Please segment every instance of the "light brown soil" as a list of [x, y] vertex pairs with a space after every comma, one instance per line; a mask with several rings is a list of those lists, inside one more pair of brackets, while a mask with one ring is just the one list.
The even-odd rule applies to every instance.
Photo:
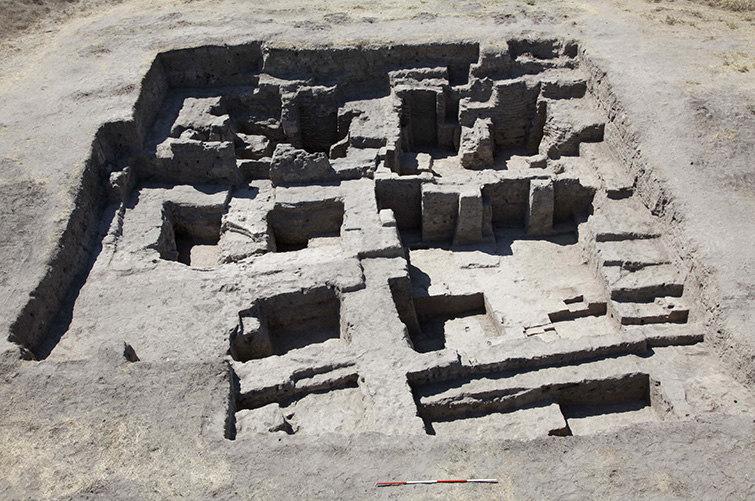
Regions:
[[[755, 418], [751, 411], [755, 358], [751, 324], [755, 314], [755, 93], [755, 17], [752, 0], [635, 2], [587, 0], [481, 1], [279, 1], [274, 3], [231, 0], [182, 2], [2, 1], [0, 21], [0, 394], [0, 497], [7, 499], [303, 499], [588, 499], [747, 499], [755, 493]], [[550, 422], [543, 408], [526, 408], [511, 435], [503, 437], [513, 416], [467, 420], [467, 429], [443, 422], [436, 436], [403, 436], [364, 430], [373, 418], [359, 413], [361, 397], [352, 385], [323, 395], [311, 393], [282, 407], [299, 410], [325, 434], [266, 435], [233, 441], [222, 438], [231, 385], [225, 331], [209, 342], [198, 335], [236, 290], [211, 290], [198, 271], [140, 284], [129, 260], [107, 262], [124, 286], [121, 303], [111, 283], [90, 283], [77, 307], [63, 303], [75, 331], [43, 361], [19, 360], [19, 346], [6, 340], [32, 297], [46, 296], [36, 288], [44, 281], [75, 206], [93, 138], [104, 122], [129, 118], [143, 78], [158, 52], [177, 48], [265, 41], [279, 47], [359, 46], [440, 41], [477, 41], [496, 47], [508, 39], [527, 36], [575, 39], [604, 70], [635, 134], [630, 139], [648, 162], [636, 188], [649, 212], [658, 217], [665, 239], [692, 280], [687, 291], [698, 306], [706, 341], [693, 346], [654, 348], [654, 355], [667, 361], [667, 374], [688, 374], [677, 388], [694, 410], [688, 420], [658, 422], [651, 407], [619, 409], [628, 427], [579, 436], [604, 425], [593, 416], [569, 415], [575, 436], [535, 438], [521, 422]], [[376, 481], [489, 476], [500, 480], [496, 485], [434, 485], [375, 489]], [[138, 332], [150, 347], [135, 364], [124, 361], [122, 336], [97, 346], [86, 343], [104, 332]], [[459, 261], [434, 249], [414, 251], [418, 265], [427, 257], [427, 274], [441, 281]], [[525, 267], [541, 265], [516, 251], [548, 245], [543, 242], [518, 242], [512, 260]], [[513, 297], [526, 308], [538, 302], [537, 290], [519, 289]], [[452, 337], [467, 328], [469, 316], [447, 322]], [[543, 250], [569, 262], [578, 260], [572, 248]], [[579, 281], [594, 289], [586, 263], [577, 263]], [[564, 323], [564, 338], [579, 339], [584, 328]], [[178, 291], [168, 302], [153, 300], [148, 291]], [[322, 413], [338, 405], [346, 410], [337, 420], [322, 419]], [[148, 337], [162, 321], [174, 338]], [[605, 328], [600, 317], [585, 317], [588, 331]], [[216, 256], [197, 247], [199, 262], [210, 264]], [[331, 241], [310, 251], [328, 256]], [[489, 329], [480, 328], [479, 342], [489, 340]], [[652, 364], [644, 357], [632, 357], [632, 364]], [[503, 430], [499, 436], [484, 433], [490, 426]], [[204, 303], [190, 302], [193, 287]], [[554, 275], [547, 284], [567, 287]], [[512, 318], [522, 311], [509, 303]], [[295, 363], [318, 363], [303, 356]], [[699, 375], [685, 373], [693, 365]]]

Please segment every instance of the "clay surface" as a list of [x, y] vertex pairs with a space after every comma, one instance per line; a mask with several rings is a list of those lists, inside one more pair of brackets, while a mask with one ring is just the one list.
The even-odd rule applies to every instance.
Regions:
[[[746, 498], [753, 493], [755, 419], [752, 267], [755, 260], [752, 178], [753, 132], [752, 19], [694, 4], [611, 5], [565, 2], [484, 5], [465, 2], [381, 6], [285, 3], [276, 9], [231, 2], [190, 4], [179, 9], [134, 1], [60, 21], [43, 39], [9, 38], [1, 55], [0, 153], [2, 330], [0, 460], [8, 466], [0, 490], [7, 499], [281, 498], [346, 499], [407, 497], [423, 499]], [[377, 481], [497, 477], [497, 484], [375, 488]], [[696, 22], [713, 35], [705, 40]]]

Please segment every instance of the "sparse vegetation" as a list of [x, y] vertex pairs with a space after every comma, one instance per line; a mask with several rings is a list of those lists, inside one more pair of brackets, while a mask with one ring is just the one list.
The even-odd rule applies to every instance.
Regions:
[[681, 12], [683, 12], [690, 15], [690, 16], [703, 20], [707, 19], [706, 18], [703, 13], [697, 10], [692, 10], [686, 9]]
[[97, 6], [121, 3], [122, 0], [0, 0], [0, 40], [10, 38], [32, 27], [44, 19], [63, 19], [71, 15]]
[[693, 0], [699, 3], [713, 7], [736, 12], [748, 12], [755, 11], [755, 0]]
[[749, 72], [751, 64], [750, 58], [744, 52], [730, 52], [722, 55], [723, 59], [723, 65], [741, 73], [745, 73]]

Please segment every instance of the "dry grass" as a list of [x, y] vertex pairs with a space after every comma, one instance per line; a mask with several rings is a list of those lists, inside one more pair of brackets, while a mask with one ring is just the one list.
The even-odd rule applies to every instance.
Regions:
[[[56, 22], [103, 6], [127, 2], [129, 0], [0, 0], [0, 41], [9, 39], [46, 21]], [[748, 13], [755, 12], [755, 0], [690, 0], [694, 2], [725, 10], [740, 13]], [[397, 8], [403, 11], [416, 7], [410, 7], [402, 1], [381, 3], [381, 12], [391, 9]], [[364, 6], [350, 2], [334, 2], [339, 5], [330, 5], [333, 10], [346, 9], [360, 10]], [[534, 6], [537, 0], [523, 0], [527, 5]], [[646, 0], [652, 3], [658, 3], [665, 0]], [[488, 0], [492, 4], [497, 4], [500, 0]], [[423, 0], [422, 5], [429, 0]], [[188, 2], [193, 0], [183, 0]]]
[[736, 12], [751, 12], [755, 11], [755, 0], [693, 0], [693, 1], [716, 8]]
[[65, 10], [71, 4], [77, 0], [0, 0], [0, 8], [3, 14], [0, 18], [0, 38], [7, 38], [27, 29], [32, 26], [40, 20]]
[[739, 51], [732, 51], [722, 54], [723, 66], [741, 73], [745, 73], [749, 72], [751, 66], [752, 66], [755, 59], [748, 55], [747, 53]]
[[45, 20], [57, 21], [96, 6], [119, 3], [123, 0], [0, 0], [0, 40], [5, 40], [23, 32]]
[[680, 19], [670, 15], [667, 15], [665, 21], [666, 24], [670, 25], [681, 24], [683, 23]]
[[150, 421], [134, 415], [97, 424], [71, 419], [65, 419], [55, 423], [39, 423], [33, 418], [4, 422], [0, 430], [0, 464], [4, 465], [3, 477], [0, 481], [0, 493], [30, 493], [30, 499], [57, 499], [86, 492], [99, 483], [108, 483], [117, 478], [132, 484], [141, 492], [141, 499], [170, 499], [190, 496], [194, 493], [211, 491], [231, 484], [230, 466], [221, 455], [210, 450], [198, 439], [192, 443], [172, 443], [161, 440], [151, 429]]

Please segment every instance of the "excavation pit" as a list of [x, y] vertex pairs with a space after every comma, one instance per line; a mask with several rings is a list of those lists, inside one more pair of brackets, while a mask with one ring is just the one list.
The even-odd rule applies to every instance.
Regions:
[[569, 429], [569, 433], [576, 436], [594, 434], [625, 426], [637, 424], [661, 421], [662, 419], [649, 402], [644, 399], [636, 399], [610, 404], [577, 406], [571, 405], [561, 406], [561, 411], [565, 418]]
[[164, 207], [165, 220], [161, 237], [160, 248], [161, 258], [168, 260], [174, 260], [186, 265], [198, 267], [216, 266], [218, 262], [219, 245], [222, 211], [222, 207], [190, 206], [166, 203]]
[[415, 350], [421, 353], [447, 348], [456, 349], [461, 348], [468, 344], [473, 344], [483, 342], [488, 338], [497, 336], [501, 333], [496, 329], [497, 322], [489, 316], [493, 315], [487, 311], [484, 295], [480, 293], [475, 294], [417, 297], [413, 300], [415, 310], [418, 318], [420, 331], [412, 335], [411, 339]]
[[268, 223], [274, 236], [274, 247], [277, 252], [284, 252], [295, 251], [310, 247], [310, 248], [333, 245], [340, 245], [341, 239], [341, 232], [344, 216], [344, 206], [341, 201], [325, 200], [288, 206], [280, 205], [275, 207], [268, 215]]
[[188, 233], [176, 232], [175, 234], [177, 254], [178, 252], [177, 261], [190, 266], [213, 266], [218, 264], [218, 258], [217, 239], [197, 239]]
[[415, 388], [415, 397], [428, 434], [439, 434], [452, 436], [467, 435], [480, 437], [489, 436], [517, 439], [531, 439], [549, 436], [584, 435], [644, 422], [662, 421], [663, 412], [658, 413], [650, 391], [648, 374], [619, 374], [602, 379], [578, 380], [563, 370], [544, 371], [545, 382], [538, 382], [529, 374], [491, 374]]
[[239, 326], [231, 335], [231, 353], [236, 360], [243, 361], [275, 355], [281, 355], [314, 344], [338, 343], [342, 341], [340, 315], [340, 300], [336, 291], [327, 286], [307, 290], [283, 294], [261, 300], [255, 308], [241, 313]]
[[269, 391], [255, 395], [242, 395], [236, 404], [242, 408], [236, 411], [234, 418], [235, 424], [231, 438], [242, 439], [249, 436], [280, 432], [290, 434], [356, 433], [364, 429], [365, 411], [362, 392], [359, 386], [357, 374], [346, 368], [328, 372], [314, 374], [305, 378], [298, 379], [294, 387], [276, 391]]

